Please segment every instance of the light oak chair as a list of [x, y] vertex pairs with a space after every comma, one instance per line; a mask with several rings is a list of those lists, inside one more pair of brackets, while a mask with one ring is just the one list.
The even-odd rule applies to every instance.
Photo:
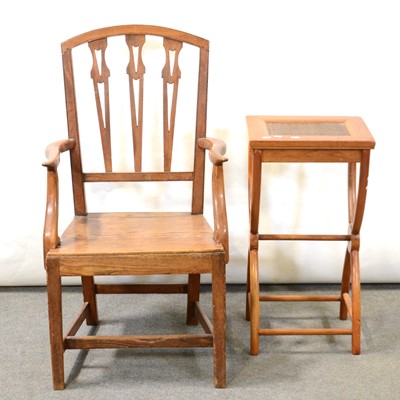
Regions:
[[[228, 260], [228, 230], [224, 190], [223, 169], [225, 146], [223, 141], [206, 137], [206, 122], [209, 44], [207, 40], [187, 33], [163, 27], [140, 25], [127, 25], [102, 28], [69, 39], [61, 44], [68, 129], [68, 138], [51, 144], [46, 148], [48, 189], [44, 235], [44, 261], [47, 277], [49, 322], [53, 385], [54, 389], [64, 389], [64, 352], [69, 349], [143, 348], [164, 347], [212, 347], [214, 360], [214, 385], [222, 388], [226, 386], [226, 325], [225, 308], [226, 296], [225, 267]], [[88, 325], [99, 325], [96, 294], [125, 294], [130, 293], [184, 293], [187, 297], [187, 325], [197, 325], [199, 321], [205, 332], [198, 334], [101, 335], [101, 325], [96, 334], [80, 335], [84, 321]], [[59, 233], [59, 165], [61, 153], [68, 151], [70, 155], [75, 216], [60, 238]], [[81, 276], [83, 305], [70, 327], [64, 333], [62, 313], [62, 277]], [[103, 199], [93, 205], [93, 213], [89, 206], [96, 194], [108, 192], [111, 184], [130, 198], [122, 203], [126, 208], [117, 212]], [[199, 305], [201, 274], [211, 274], [212, 294], [212, 322]], [[206, 149], [209, 154], [211, 194], [210, 208], [213, 212], [213, 230], [203, 215]], [[180, 275], [178, 281], [156, 278], [145, 280], [143, 275]], [[168, 188], [173, 184], [179, 185], [175, 191], [146, 189], [155, 182]], [[155, 211], [154, 205], [161, 202], [166, 192], [168, 211]], [[161, 116], [159, 121], [152, 101], [158, 94]], [[177, 210], [184, 198], [184, 188], [189, 192], [185, 209]], [[117, 281], [107, 278], [98, 281], [97, 276], [125, 276]], [[126, 100], [127, 106], [114, 106], [113, 100]], [[147, 192], [146, 200], [140, 203], [134, 195], [139, 196]], [[188, 79], [195, 79], [195, 84], [185, 86]], [[158, 160], [148, 162], [150, 156], [158, 156]], [[127, 153], [120, 157], [116, 156], [118, 150]], [[121, 139], [122, 133], [127, 131], [128, 138]], [[144, 87], [152, 93], [146, 97]], [[188, 72], [181, 71], [181, 66], [187, 67]], [[99, 210], [101, 205], [105, 206], [105, 212]], [[96, 164], [96, 155], [101, 162]]]

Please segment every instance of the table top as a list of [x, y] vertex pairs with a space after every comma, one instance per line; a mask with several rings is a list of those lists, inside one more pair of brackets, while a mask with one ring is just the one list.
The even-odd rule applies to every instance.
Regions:
[[260, 149], [330, 149], [334, 150], [355, 149], [372, 149], [376, 146], [374, 139], [362, 118], [353, 116], [349, 117], [329, 116], [272, 116], [250, 115], [246, 117], [248, 130], [249, 144], [251, 148]]

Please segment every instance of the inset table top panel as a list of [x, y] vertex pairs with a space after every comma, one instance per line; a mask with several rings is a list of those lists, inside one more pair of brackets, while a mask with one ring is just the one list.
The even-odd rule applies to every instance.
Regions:
[[284, 116], [261, 116], [255, 115], [246, 117], [247, 121], [250, 147], [254, 148], [305, 149], [371, 149], [375, 147], [375, 142], [366, 125], [360, 117], [322, 117], [310, 116], [306, 117]]

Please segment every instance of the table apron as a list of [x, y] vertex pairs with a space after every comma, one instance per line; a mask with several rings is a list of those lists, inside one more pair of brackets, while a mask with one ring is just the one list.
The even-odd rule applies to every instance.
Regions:
[[361, 162], [362, 150], [339, 150], [333, 149], [331, 150], [309, 149], [258, 149], [254, 151], [261, 151], [261, 161], [264, 162], [348, 162]]

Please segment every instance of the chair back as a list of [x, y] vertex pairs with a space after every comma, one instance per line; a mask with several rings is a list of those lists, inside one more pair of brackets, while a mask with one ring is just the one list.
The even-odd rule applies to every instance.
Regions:
[[[209, 41], [181, 31], [162, 27], [145, 25], [123, 25], [94, 30], [72, 38], [62, 43], [62, 53], [69, 138], [76, 140], [76, 146], [71, 152], [71, 163], [75, 211], [76, 215], [86, 215], [88, 211], [86, 202], [91, 193], [92, 184], [104, 185], [106, 191], [112, 182], [122, 191], [134, 182], [162, 182], [168, 186], [173, 182], [185, 182], [169, 193], [175, 194], [168, 201], [175, 203], [174, 196], [180, 197], [184, 187], [188, 193], [188, 207], [193, 214], [203, 213], [204, 183], [204, 150], [197, 146], [197, 140], [206, 136], [208, 65]], [[158, 203], [164, 195], [154, 190], [154, 203]], [[134, 193], [141, 193], [144, 189], [142, 184], [136, 184]]]

